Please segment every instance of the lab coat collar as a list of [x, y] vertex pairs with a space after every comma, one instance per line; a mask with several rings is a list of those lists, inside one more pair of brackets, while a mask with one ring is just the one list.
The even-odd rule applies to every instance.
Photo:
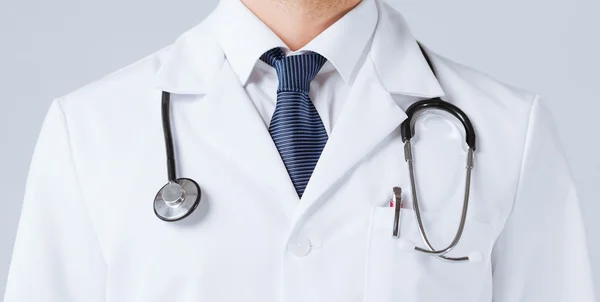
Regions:
[[[375, 3], [379, 18], [375, 14], [376, 27], [373, 35], [359, 35], [363, 38], [371, 36], [372, 40], [369, 56], [373, 62], [380, 81], [389, 92], [420, 97], [441, 97], [445, 94], [422, 54], [416, 41], [401, 14], [381, 0], [362, 0], [366, 1], [355, 8], [366, 11], [358, 15], [365, 16], [373, 16], [369, 12], [371, 4]], [[156, 78], [157, 88], [174, 93], [185, 94], [205, 94], [210, 90], [215, 76], [221, 69], [226, 59], [228, 61], [240, 79], [247, 79], [254, 65], [249, 64], [237, 69], [233, 67], [239, 59], [234, 56], [225, 56], [224, 48], [232, 47], [226, 43], [234, 43], [230, 39], [226, 42], [218, 37], [219, 31], [215, 31], [222, 21], [223, 15], [221, 11], [239, 0], [225, 0], [220, 2], [218, 8], [208, 16], [206, 20], [179, 37], [175, 43], [160, 53], [160, 61]], [[335, 63], [338, 70], [347, 81], [353, 81], [355, 71], [350, 62], [358, 59], [362, 54], [358, 47], [352, 48], [346, 57], [335, 51], [328, 53], [319, 41], [315, 40], [304, 48], [323, 52]], [[243, 47], [248, 54], [242, 57], [259, 56], [264, 47], [255, 48], [252, 43], [248, 43]], [[282, 46], [283, 42], [273, 34], [265, 45]], [[249, 23], [253, 30], [265, 25], [257, 19]], [[343, 37], [343, 35], [334, 34], [345, 25], [331, 26], [333, 35]], [[354, 18], [351, 12], [346, 15]], [[243, 53], [238, 50], [232, 53]], [[355, 20], [353, 23], [363, 23]], [[354, 45], [369, 42], [364, 41]]]
[[376, 0], [380, 18], [374, 36], [370, 56], [374, 64], [380, 80], [387, 90], [391, 93], [430, 98], [444, 96], [444, 92], [422, 53], [403, 16], [396, 10], [382, 0]]
[[222, 49], [210, 29], [215, 23], [215, 14], [213, 11], [204, 21], [180, 36], [175, 43], [159, 52], [158, 57], [158, 65], [155, 80], [155, 85], [157, 89], [177, 94], [194, 94], [199, 95], [207, 93], [213, 85], [214, 79], [221, 69], [226, 60]]

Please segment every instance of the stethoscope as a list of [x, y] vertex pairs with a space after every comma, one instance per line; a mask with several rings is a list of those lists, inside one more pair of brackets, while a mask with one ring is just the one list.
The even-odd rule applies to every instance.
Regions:
[[[463, 257], [450, 257], [446, 256], [460, 241], [465, 226], [469, 200], [469, 195], [476, 137], [474, 129], [467, 115], [458, 107], [439, 98], [417, 101], [406, 110], [407, 119], [400, 124], [405, 158], [408, 165], [412, 191], [413, 207], [420, 235], [427, 248], [416, 247], [411, 241], [403, 238], [401, 242], [405, 249], [416, 251], [445, 260], [454, 262], [475, 261], [481, 257], [476, 253]], [[415, 179], [411, 140], [415, 134], [415, 122], [422, 112], [431, 109], [438, 109], [449, 113], [457, 118], [464, 127], [466, 135], [466, 142], [468, 146], [466, 183], [462, 210], [460, 222], [454, 238], [450, 244], [442, 249], [435, 249], [431, 243], [425, 230], [417, 196], [416, 183]], [[179, 221], [189, 216], [199, 205], [201, 198], [201, 190], [197, 182], [188, 178], [176, 178], [176, 167], [170, 119], [170, 92], [163, 92], [161, 112], [167, 159], [168, 181], [158, 192], [154, 200], [154, 212], [159, 219], [169, 222]], [[393, 187], [393, 193], [394, 205], [393, 238], [400, 238], [400, 227], [401, 209], [403, 204], [401, 187]], [[419, 45], [424, 56], [435, 75], [435, 71], [425, 50]]]
[[189, 178], [177, 178], [176, 173], [176, 167], [170, 119], [170, 93], [162, 92], [162, 118], [163, 130], [166, 148], [168, 177], [168, 183], [161, 188], [154, 199], [154, 212], [159, 219], [169, 222], [179, 221], [185, 218], [195, 211], [199, 204], [201, 199], [201, 190], [197, 182]]
[[[445, 255], [456, 247], [462, 236], [466, 222], [469, 200], [471, 177], [474, 161], [474, 156], [476, 137], [474, 129], [467, 115], [459, 108], [454, 105], [444, 101], [438, 98], [428, 100], [420, 101], [413, 104], [406, 110], [407, 118], [400, 126], [401, 134], [404, 145], [404, 150], [405, 160], [408, 166], [412, 192], [413, 210], [418, 226], [420, 236], [427, 248], [416, 247], [410, 240], [403, 238], [399, 245], [411, 251], [413, 250], [448, 261], [455, 262], [469, 261], [474, 262], [480, 261], [482, 256], [479, 252], [474, 252], [464, 257], [449, 257]], [[467, 156], [465, 189], [460, 221], [458, 228], [452, 241], [449, 245], [442, 249], [435, 249], [432, 245], [425, 230], [424, 226], [417, 194], [411, 141], [415, 133], [415, 122], [420, 113], [431, 109], [438, 109], [449, 113], [456, 117], [464, 127], [466, 135], [466, 143], [468, 147]], [[394, 238], [400, 238], [400, 227], [401, 209], [403, 208], [402, 189], [394, 186], [392, 196], [394, 207], [394, 221], [392, 234]]]

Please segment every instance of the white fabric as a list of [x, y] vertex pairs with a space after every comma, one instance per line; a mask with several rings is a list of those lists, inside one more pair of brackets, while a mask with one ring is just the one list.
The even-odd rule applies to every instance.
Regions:
[[[458, 301], [463, 302], [594, 302], [587, 244], [577, 197], [552, 118], [537, 95], [506, 85], [428, 50], [439, 80], [434, 77], [401, 15], [379, 0], [375, 0], [379, 17], [371, 44], [350, 86], [346, 101], [301, 201], [296, 193], [264, 123], [217, 38], [224, 17], [218, 10], [172, 45], [131, 66], [54, 101], [47, 114], [31, 162], [23, 208], [4, 302], [192, 302], [202, 301], [319, 302], [341, 301], [406, 302]], [[410, 184], [398, 125], [406, 118], [405, 110], [413, 101], [439, 96], [456, 105], [470, 116], [478, 135], [469, 211], [462, 240], [449, 256], [479, 255], [478, 263], [449, 263], [416, 253], [406, 253], [391, 235], [393, 210], [388, 207], [392, 186], [402, 186], [407, 202], [411, 202]], [[441, 246], [451, 240], [458, 219], [462, 197], [466, 151], [461, 128], [444, 114], [429, 111], [418, 120], [414, 148], [418, 193], [433, 246]], [[151, 203], [167, 177], [160, 111], [161, 90], [172, 92], [172, 120], [179, 177], [195, 178], [203, 189], [203, 200], [196, 212], [185, 221], [167, 224], [154, 216]], [[410, 207], [403, 211], [401, 237], [422, 246]]]
[[322, 68], [317, 76], [311, 83], [310, 96], [322, 120], [328, 134], [330, 134], [334, 124], [340, 114], [357, 70], [364, 61], [364, 52], [368, 49], [378, 18], [376, 3], [372, 0], [363, 1], [356, 7], [301, 49], [293, 52], [239, 0], [227, 0], [222, 2], [216, 13], [222, 15], [224, 20], [218, 30], [218, 37], [228, 60], [268, 128], [277, 102], [276, 94], [278, 83], [277, 75], [274, 68], [258, 59], [262, 54], [275, 47], [281, 47], [287, 55], [293, 55], [307, 51], [314, 51], [324, 56], [328, 61]]

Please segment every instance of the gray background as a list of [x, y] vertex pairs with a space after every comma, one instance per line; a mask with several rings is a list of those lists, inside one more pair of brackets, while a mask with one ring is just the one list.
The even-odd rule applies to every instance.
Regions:
[[[203, 19], [216, 4], [218, 0], [126, 0], [83, 1], [75, 0], [20, 0], [0, 2], [0, 143], [0, 191], [4, 196], [0, 224], [0, 298], [3, 293], [31, 155], [41, 124], [52, 98], [65, 94], [104, 75], [127, 65], [169, 44], [181, 33]], [[477, 68], [503, 81], [542, 94], [556, 118], [565, 149], [582, 198], [595, 275], [600, 275], [600, 219], [593, 219], [600, 209], [600, 153], [599, 132], [600, 99], [597, 92], [600, 82], [600, 55], [599, 22], [600, 0], [508, 0], [502, 1], [468, 0], [388, 0], [403, 12], [416, 36], [434, 50], [457, 61]]]

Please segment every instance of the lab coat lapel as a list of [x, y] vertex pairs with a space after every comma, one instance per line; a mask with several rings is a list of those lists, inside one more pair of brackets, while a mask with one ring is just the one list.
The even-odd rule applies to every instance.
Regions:
[[376, 147], [378, 143], [395, 130], [406, 117], [405, 113], [395, 102], [390, 94], [377, 79], [374, 67], [369, 60], [357, 77], [349, 95], [345, 109], [330, 136], [302, 198], [300, 206], [296, 214], [297, 219], [322, 195], [327, 191], [335, 187], [336, 183], [346, 174], [352, 170], [360, 160]]
[[298, 201], [298, 196], [289, 177], [286, 169], [268, 131], [263, 121], [252, 102], [228, 63], [224, 63], [222, 70], [217, 75], [211, 90], [202, 101], [205, 107], [198, 110], [203, 116], [198, 118], [203, 120], [202, 125], [198, 127], [199, 135], [210, 140], [213, 146], [228, 156], [234, 165], [239, 166], [248, 176], [250, 181], [254, 181], [257, 185], [266, 184], [276, 193], [286, 209], [286, 213], [291, 213]]
[[396, 130], [402, 121], [407, 117], [404, 110], [408, 104], [398, 105], [391, 95], [399, 94], [417, 98], [444, 97], [443, 90], [420, 50], [417, 42], [410, 31], [403, 17], [394, 9], [381, 0], [376, 0], [379, 13], [379, 19], [370, 50], [360, 71], [352, 84], [352, 88], [344, 110], [333, 130], [304, 193], [299, 207], [295, 214], [296, 224], [308, 211], [326, 192], [338, 188], [337, 184], [359, 163], [361, 159], [373, 151], [382, 140]]

